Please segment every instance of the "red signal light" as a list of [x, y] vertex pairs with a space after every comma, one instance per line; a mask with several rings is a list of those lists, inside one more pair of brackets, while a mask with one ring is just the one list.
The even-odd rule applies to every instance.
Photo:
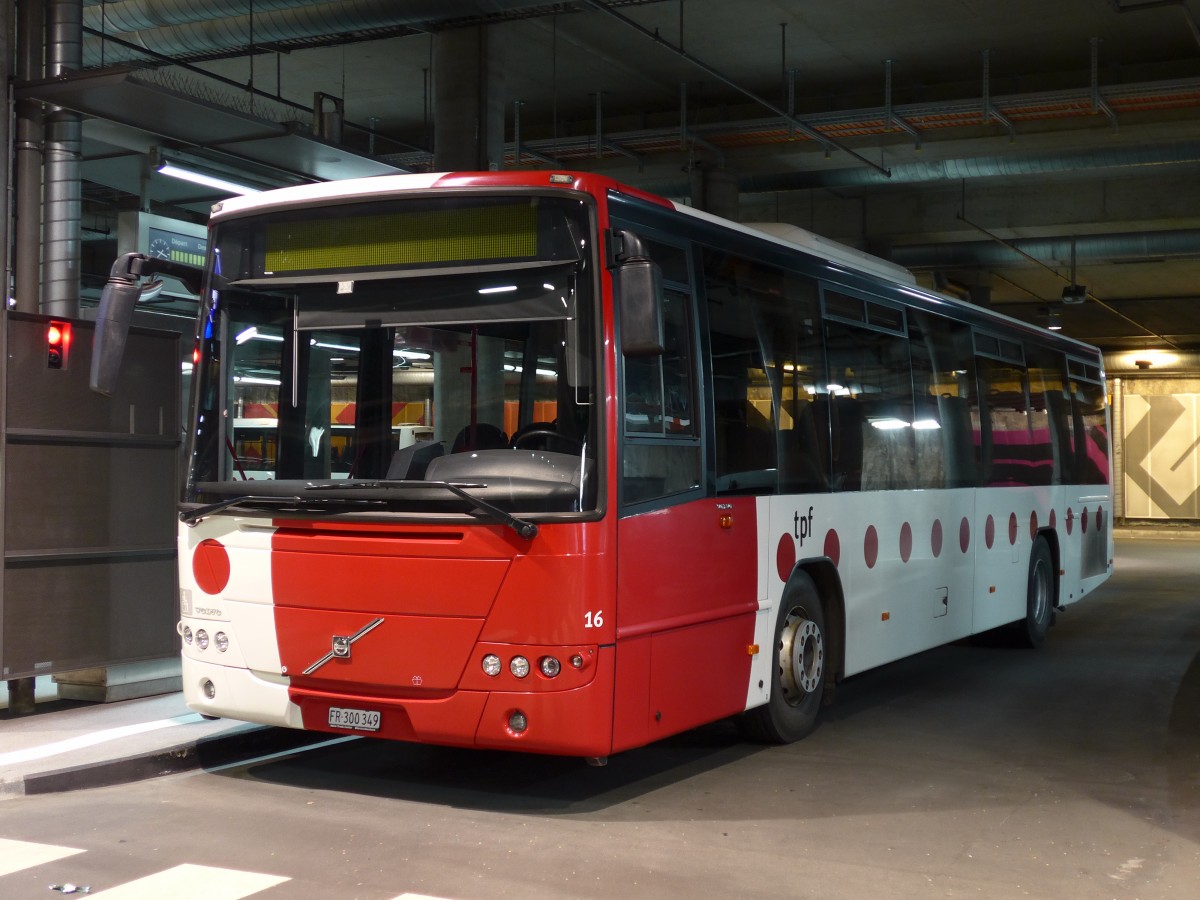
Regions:
[[71, 337], [71, 323], [53, 321], [49, 324], [46, 331], [47, 355], [47, 366], [52, 369], [62, 369], [66, 367]]

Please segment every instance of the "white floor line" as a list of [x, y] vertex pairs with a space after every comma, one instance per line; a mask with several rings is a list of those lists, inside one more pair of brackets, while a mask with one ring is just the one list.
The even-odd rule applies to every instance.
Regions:
[[34, 843], [0, 838], [0, 876], [47, 863], [83, 852], [79, 849], [47, 844]]
[[90, 895], [96, 900], [194, 900], [238, 900], [290, 880], [288, 877], [190, 864], [184, 864]]
[[191, 724], [201, 721], [202, 717], [197, 713], [190, 713], [177, 717], [108, 729], [77, 737], [10, 752], [0, 754], [0, 767], [20, 763], [32, 761], [97, 745], [103, 743], [178, 725]]

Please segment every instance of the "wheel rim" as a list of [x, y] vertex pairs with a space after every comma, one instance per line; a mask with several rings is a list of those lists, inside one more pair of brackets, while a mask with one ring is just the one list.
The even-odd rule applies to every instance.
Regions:
[[1038, 559], [1035, 563], [1032, 574], [1030, 588], [1030, 611], [1035, 622], [1042, 622], [1048, 615], [1050, 606], [1051, 588], [1050, 572], [1045, 559]]
[[822, 679], [824, 658], [823, 647], [823, 637], [817, 625], [806, 617], [803, 610], [797, 609], [789, 614], [781, 635], [779, 660], [780, 664], [780, 678], [783, 696], [790, 705], [797, 705], [816, 690]]

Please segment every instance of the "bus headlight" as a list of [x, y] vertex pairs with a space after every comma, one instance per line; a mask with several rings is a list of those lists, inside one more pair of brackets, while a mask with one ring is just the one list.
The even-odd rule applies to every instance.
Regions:
[[539, 668], [542, 674], [548, 678], [554, 678], [560, 673], [561, 669], [560, 661], [556, 658], [551, 656], [544, 656], [539, 661]]
[[195, 633], [196, 646], [202, 651], [206, 650], [209, 645], [209, 636], [206, 630], [202, 629], [198, 629]]
[[492, 654], [487, 654], [482, 661], [482, 668], [485, 674], [490, 677], [494, 677], [500, 674], [502, 667], [502, 662], [499, 656]]
[[529, 674], [530, 668], [529, 661], [523, 656], [515, 656], [510, 662], [510, 670], [513, 675], [518, 678], [524, 678]]
[[223, 652], [227, 652], [229, 645], [229, 640], [227, 635], [224, 631], [219, 631], [214, 636], [214, 643], [218, 651]]

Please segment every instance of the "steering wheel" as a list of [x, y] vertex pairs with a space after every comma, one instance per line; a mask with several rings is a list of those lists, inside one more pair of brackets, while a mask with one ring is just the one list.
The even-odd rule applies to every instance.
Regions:
[[516, 435], [512, 441], [512, 448], [521, 449], [526, 443], [538, 438], [543, 439], [546, 445], [541, 449], [549, 449], [549, 445], [556, 442], [569, 445], [574, 448], [576, 452], [582, 452], [583, 442], [563, 435], [551, 428], [531, 428]]

